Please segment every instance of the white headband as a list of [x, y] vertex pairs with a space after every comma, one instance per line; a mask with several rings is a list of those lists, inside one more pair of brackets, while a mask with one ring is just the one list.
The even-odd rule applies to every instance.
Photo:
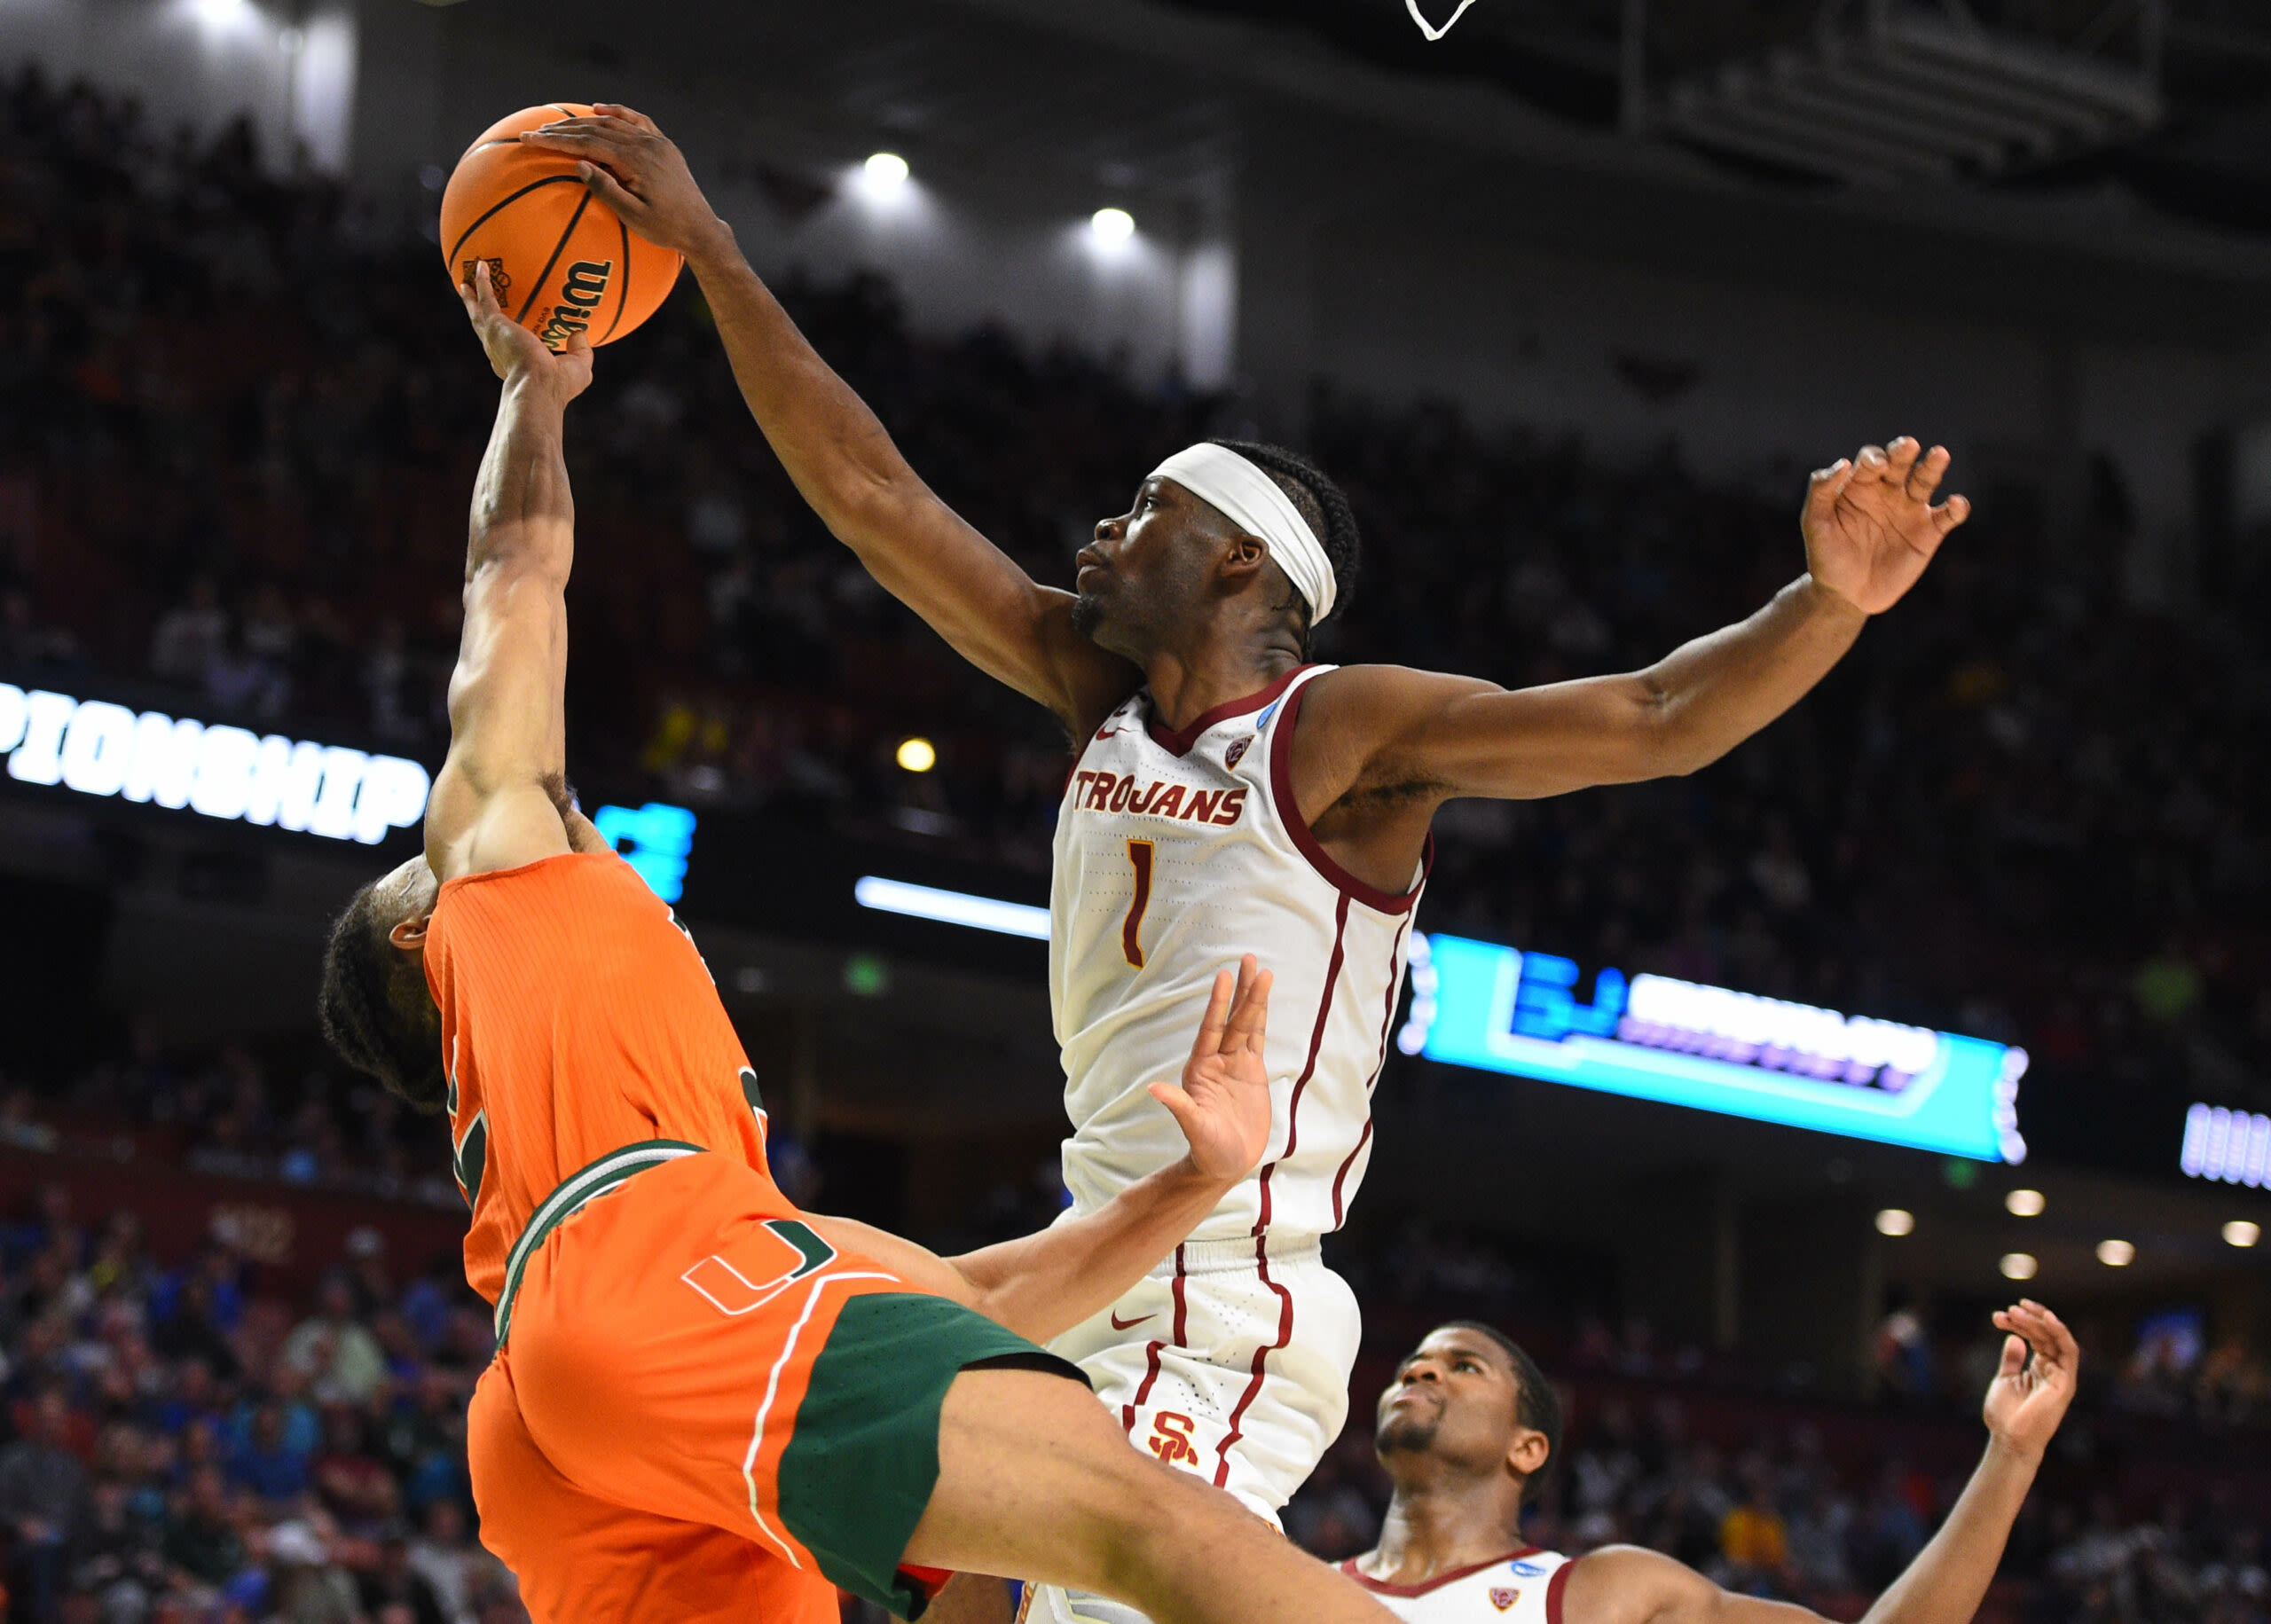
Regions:
[[1332, 612], [1338, 591], [1333, 568], [1311, 529], [1285, 492], [1269, 474], [1238, 452], [1211, 443], [1199, 443], [1171, 455], [1154, 469], [1151, 477], [1170, 479], [1219, 510], [1240, 530], [1266, 542], [1270, 554], [1310, 606], [1312, 624], [1322, 624]]

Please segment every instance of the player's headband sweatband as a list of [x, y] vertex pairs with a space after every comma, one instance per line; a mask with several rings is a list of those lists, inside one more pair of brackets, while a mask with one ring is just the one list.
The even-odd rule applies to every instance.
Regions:
[[1240, 530], [1266, 542], [1270, 554], [1309, 605], [1312, 624], [1322, 624], [1333, 610], [1338, 587], [1330, 560], [1299, 510], [1269, 473], [1234, 451], [1211, 443], [1199, 443], [1171, 455], [1154, 469], [1151, 477], [1170, 479], [1219, 510]]

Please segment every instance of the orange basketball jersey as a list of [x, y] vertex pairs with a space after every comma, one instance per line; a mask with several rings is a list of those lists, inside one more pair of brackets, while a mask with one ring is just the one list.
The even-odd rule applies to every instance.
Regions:
[[539, 1204], [570, 1176], [622, 1147], [649, 1140], [676, 1140], [737, 1158], [764, 1174], [764, 1119], [755, 1077], [693, 941], [628, 865], [611, 854], [561, 854], [521, 867], [455, 878], [442, 885], [426, 939], [425, 972], [440, 1012], [457, 1181], [473, 1212], [464, 1250], [468, 1283], [494, 1304], [504, 1282], [507, 1254]]

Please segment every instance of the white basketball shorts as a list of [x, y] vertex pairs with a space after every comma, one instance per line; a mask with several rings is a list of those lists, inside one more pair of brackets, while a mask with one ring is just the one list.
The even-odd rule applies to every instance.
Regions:
[[[1050, 1343], [1050, 1350], [1077, 1363], [1136, 1447], [1223, 1488], [1269, 1522], [1316, 1465], [1347, 1419], [1348, 1378], [1360, 1344], [1360, 1314], [1352, 1291], [1323, 1262], [1316, 1237], [1188, 1243], [1117, 1304]], [[1120, 1604], [1047, 1587], [1032, 1591], [1024, 1617], [1032, 1624], [1143, 1624], [1139, 1615]]]

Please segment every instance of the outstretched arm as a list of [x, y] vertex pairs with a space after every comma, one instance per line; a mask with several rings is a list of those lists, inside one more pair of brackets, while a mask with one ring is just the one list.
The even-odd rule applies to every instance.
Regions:
[[[1863, 1624], [1968, 1624], [1994, 1578], [2008, 1537], [2048, 1445], [2074, 1395], [2079, 1353], [2073, 1337], [2055, 1314], [2039, 1304], [2025, 1300], [1993, 1316], [2008, 1335], [2000, 1370], [1983, 1407], [1991, 1438], [1986, 1454], [1939, 1531], [1864, 1617]], [[1617, 1546], [1586, 1557], [1571, 1570], [1563, 1605], [1567, 1624], [1819, 1624], [1819, 1616], [1803, 1607], [1728, 1593], [1676, 1561], [1651, 1551]]]
[[1644, 671], [1509, 692], [1477, 679], [1379, 667], [1336, 675], [1317, 683], [1309, 716], [1333, 713], [1332, 731], [1351, 741], [1341, 773], [1321, 775], [1339, 789], [1529, 799], [1599, 785], [1685, 773], [1708, 765], [1786, 711], [1850, 650], [1869, 616], [1890, 608], [1919, 577], [1945, 538], [1969, 513], [1962, 496], [1932, 505], [1949, 454], [1904, 437], [1814, 474], [1802, 522], [1810, 570], [1747, 620], [1690, 642]]
[[643, 237], [684, 254], [700, 282], [749, 408], [800, 492], [832, 533], [853, 550], [875, 578], [980, 669], [1053, 710], [1077, 734], [1093, 726], [1136, 686], [1134, 668], [1099, 649], [1073, 629], [1071, 594], [1037, 584], [1016, 563], [944, 504], [907, 463], [874, 413], [813, 349], [742, 256], [730, 228], [710, 208], [677, 147], [644, 114], [602, 103], [592, 117], [562, 120], [523, 137], [525, 143], [578, 157], [587, 186]]
[[1033, 1341], [1047, 1341], [1116, 1302], [1176, 1246], [1261, 1160], [1270, 1134], [1269, 1087], [1262, 1057], [1271, 977], [1248, 954], [1234, 980], [1228, 970], [1221, 972], [1180, 1084], [1153, 1082], [1149, 1090], [1175, 1117], [1191, 1147], [1184, 1160], [1140, 1180], [1091, 1215], [954, 1259], [941, 1259], [915, 1243], [852, 1220], [809, 1216], [808, 1221], [834, 1244], [875, 1259], [914, 1284], [965, 1303]]
[[438, 878], [513, 867], [571, 849], [559, 800], [564, 796], [564, 686], [567, 635], [564, 591], [572, 562], [574, 513], [562, 451], [565, 407], [591, 381], [591, 352], [580, 335], [559, 356], [500, 311], [483, 263], [475, 285], [460, 289], [470, 319], [503, 386], [498, 416], [477, 478], [469, 525], [460, 650], [448, 691], [452, 742], [430, 799], [425, 830], [428, 860]]

